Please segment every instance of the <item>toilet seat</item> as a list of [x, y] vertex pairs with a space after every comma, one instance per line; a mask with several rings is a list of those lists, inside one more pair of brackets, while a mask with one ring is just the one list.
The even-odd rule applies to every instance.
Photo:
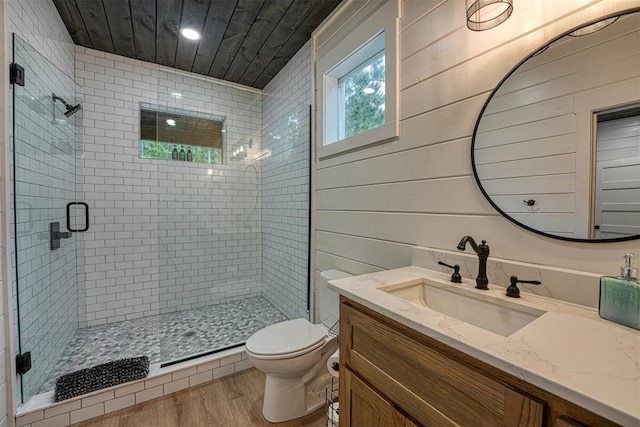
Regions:
[[261, 359], [279, 359], [295, 357], [312, 351], [320, 347], [325, 343], [326, 333], [320, 328], [305, 319], [294, 319], [275, 324], [267, 327], [259, 331], [253, 335], [247, 340], [245, 345], [247, 352], [249, 352], [255, 357]]

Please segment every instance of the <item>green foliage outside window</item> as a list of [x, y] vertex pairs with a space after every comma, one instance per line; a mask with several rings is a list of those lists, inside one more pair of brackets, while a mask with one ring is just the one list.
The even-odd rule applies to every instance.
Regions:
[[172, 153], [175, 147], [179, 156], [180, 150], [184, 150], [186, 160], [186, 154], [190, 149], [193, 157], [192, 162], [201, 163], [218, 164], [222, 164], [221, 153], [219, 149], [204, 147], [175, 144], [144, 140], [140, 142], [142, 147], [141, 157], [145, 158], [165, 160], [172, 160]]
[[344, 79], [340, 84], [344, 84], [344, 137], [350, 137], [383, 125], [385, 121], [385, 90], [384, 86], [385, 78], [385, 58], [383, 54], [374, 60], [359, 71]]

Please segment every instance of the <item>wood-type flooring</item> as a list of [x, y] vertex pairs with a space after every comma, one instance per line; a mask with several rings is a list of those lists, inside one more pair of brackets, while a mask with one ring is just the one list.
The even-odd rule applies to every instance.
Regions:
[[326, 426], [325, 409], [323, 408], [305, 417], [283, 423], [271, 424], [262, 417], [262, 407], [265, 375], [253, 368], [230, 376], [181, 391], [74, 425], [73, 427], [241, 427], [263, 426], [278, 427], [317, 427]]

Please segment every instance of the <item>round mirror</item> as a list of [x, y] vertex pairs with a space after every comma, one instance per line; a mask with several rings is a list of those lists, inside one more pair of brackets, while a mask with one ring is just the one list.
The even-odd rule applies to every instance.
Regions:
[[640, 42], [640, 12], [635, 11], [586, 25], [557, 38], [522, 61], [501, 81], [483, 108], [474, 131], [471, 152], [474, 174], [482, 192], [498, 211], [513, 222], [529, 230], [554, 238], [575, 241], [620, 241], [640, 238]]

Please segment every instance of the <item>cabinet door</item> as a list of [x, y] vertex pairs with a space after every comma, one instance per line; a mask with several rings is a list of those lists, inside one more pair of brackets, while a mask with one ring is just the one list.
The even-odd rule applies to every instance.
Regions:
[[391, 404], [347, 369], [343, 369], [340, 374], [344, 379], [341, 385], [340, 396], [340, 424], [349, 427], [404, 427], [406, 420], [404, 416], [393, 408]]
[[523, 394], [509, 387], [505, 388], [505, 396], [504, 419], [503, 425], [508, 426], [531, 427], [542, 427], [543, 423], [544, 409], [544, 403]]

